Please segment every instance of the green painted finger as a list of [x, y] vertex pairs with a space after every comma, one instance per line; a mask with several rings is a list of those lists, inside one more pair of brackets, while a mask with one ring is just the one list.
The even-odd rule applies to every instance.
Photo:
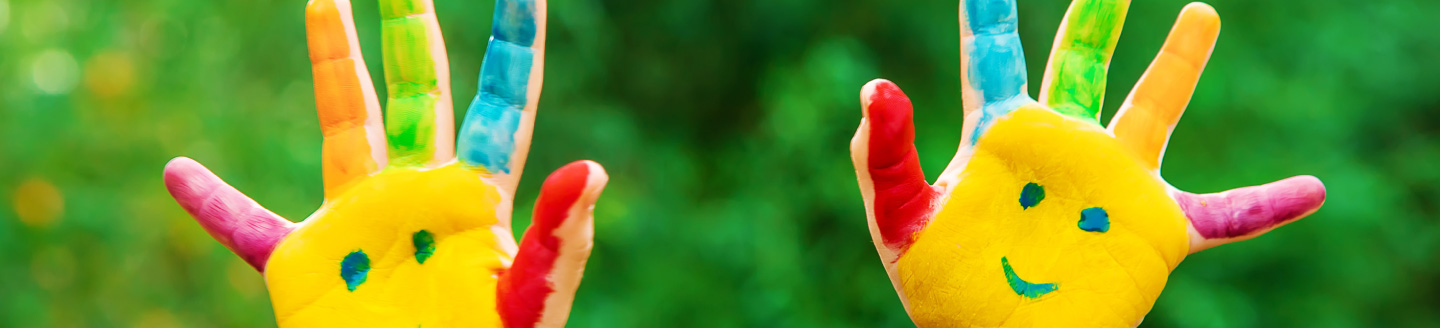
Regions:
[[1042, 84], [1040, 99], [1042, 103], [1062, 114], [1098, 124], [1099, 114], [1103, 101], [1108, 65], [1121, 32], [1130, 1], [1126, 0], [1074, 0], [1070, 6], [1057, 34]]
[[428, 0], [380, 0], [385, 75], [388, 89], [386, 127], [392, 165], [415, 166], [448, 161], [453, 157], [453, 115], [449, 92], [448, 61], [432, 2]]

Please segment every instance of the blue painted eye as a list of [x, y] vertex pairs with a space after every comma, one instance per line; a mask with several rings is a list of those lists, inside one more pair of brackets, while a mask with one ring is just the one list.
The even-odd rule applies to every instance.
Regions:
[[347, 255], [342, 261], [341, 266], [340, 275], [346, 283], [348, 289], [352, 292], [356, 290], [358, 286], [366, 281], [367, 275], [370, 268], [370, 260], [366, 254], [361, 250], [357, 250]]
[[1110, 226], [1108, 214], [1103, 208], [1097, 207], [1093, 207], [1081, 210], [1081, 218], [1078, 223], [1079, 229], [1086, 231], [1103, 233], [1108, 231]]
[[1022, 209], [1026, 209], [1037, 206], [1040, 201], [1044, 199], [1045, 195], [1044, 188], [1035, 183], [1032, 182], [1025, 185], [1022, 189], [1019, 201], [1022, 206]]

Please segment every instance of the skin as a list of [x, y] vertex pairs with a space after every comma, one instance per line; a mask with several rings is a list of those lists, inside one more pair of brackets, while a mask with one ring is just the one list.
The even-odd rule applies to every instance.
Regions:
[[1179, 190], [1160, 178], [1160, 163], [1168, 137], [1190, 98], [1221, 28], [1217, 13], [1207, 5], [1195, 2], [1185, 7], [1160, 52], [1107, 128], [1098, 123], [1106, 72], [1129, 1], [1075, 0], [1067, 13], [1054, 46], [1038, 102], [1026, 95], [1024, 61], [1016, 33], [1015, 1], [960, 1], [962, 78], [965, 116], [963, 141], [954, 159], [933, 185], [926, 182], [915, 150], [911, 102], [893, 82], [872, 80], [861, 90], [862, 122], [850, 145], [873, 242], [904, 306], [916, 324], [923, 327], [1018, 326], [1112, 327], [1137, 325], [1151, 309], [1169, 275], [1188, 254], [1230, 242], [1252, 238], [1317, 211], [1326, 198], [1323, 183], [1308, 175], [1214, 194], [1195, 194]]
[[[348, 0], [313, 0], [307, 5], [307, 31], [315, 79], [317, 106], [323, 134], [324, 204], [302, 222], [294, 223], [267, 210], [191, 159], [180, 157], [167, 164], [164, 175], [170, 193], [214, 238], [264, 274], [280, 327], [354, 326], [495, 327], [563, 327], [592, 245], [593, 229], [592, 207], [609, 177], [597, 163], [579, 160], [554, 171], [543, 184], [530, 227], [517, 244], [510, 223], [515, 188], [523, 166], [542, 82], [545, 1], [501, 0], [496, 5], [495, 36], [486, 55], [479, 93], [460, 131], [486, 131], [460, 134], [457, 149], [450, 114], [448, 73], [443, 44], [430, 1], [394, 0], [381, 3], [389, 115], [382, 126], [378, 99], [362, 60]], [[485, 154], [494, 160], [478, 161], [464, 154]], [[501, 98], [486, 90], [511, 90]]]

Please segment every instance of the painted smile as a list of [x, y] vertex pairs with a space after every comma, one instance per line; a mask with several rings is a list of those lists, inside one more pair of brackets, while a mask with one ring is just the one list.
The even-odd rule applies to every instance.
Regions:
[[1018, 276], [1009, 263], [1007, 257], [1002, 257], [1001, 262], [1007, 281], [1014, 292], [1018, 295], [1022, 295], [1028, 298], [1036, 298], [1053, 291], [1057, 290], [1058, 285], [1054, 283], [1037, 284], [1028, 282]]

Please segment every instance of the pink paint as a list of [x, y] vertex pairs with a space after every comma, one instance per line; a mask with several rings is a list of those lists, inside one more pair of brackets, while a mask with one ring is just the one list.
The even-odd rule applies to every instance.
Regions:
[[1240, 188], [1219, 193], [1198, 195], [1186, 192], [1176, 192], [1175, 197], [1184, 212], [1198, 232], [1203, 236], [1210, 239], [1220, 239], [1250, 236], [1298, 219], [1315, 211], [1323, 204], [1326, 196], [1325, 188], [1319, 179], [1308, 175], [1289, 178], [1263, 185]]
[[175, 200], [215, 239], [239, 256], [257, 270], [263, 273], [266, 262], [277, 243], [295, 229], [295, 224], [271, 212], [223, 181], [203, 166], [189, 158], [177, 157], [165, 166], [164, 177], [167, 188]]
[[891, 81], [877, 80], [867, 109], [870, 128], [868, 155], [868, 168], [874, 191], [874, 208], [876, 223], [885, 245], [900, 254], [904, 252], [914, 241], [915, 234], [925, 227], [933, 210], [933, 202], [941, 194], [926, 182], [914, 144], [913, 110], [911, 100]]
[[569, 212], [584, 192], [589, 174], [589, 168], [586, 161], [577, 161], [561, 168], [550, 175], [542, 186], [541, 193], [536, 203], [532, 224], [523, 236], [518, 253], [511, 268], [501, 276], [497, 289], [499, 301], [497, 307], [506, 327], [534, 327], [542, 317], [545, 299], [554, 291], [549, 277], [559, 255], [560, 241], [553, 233], [569, 216]]

